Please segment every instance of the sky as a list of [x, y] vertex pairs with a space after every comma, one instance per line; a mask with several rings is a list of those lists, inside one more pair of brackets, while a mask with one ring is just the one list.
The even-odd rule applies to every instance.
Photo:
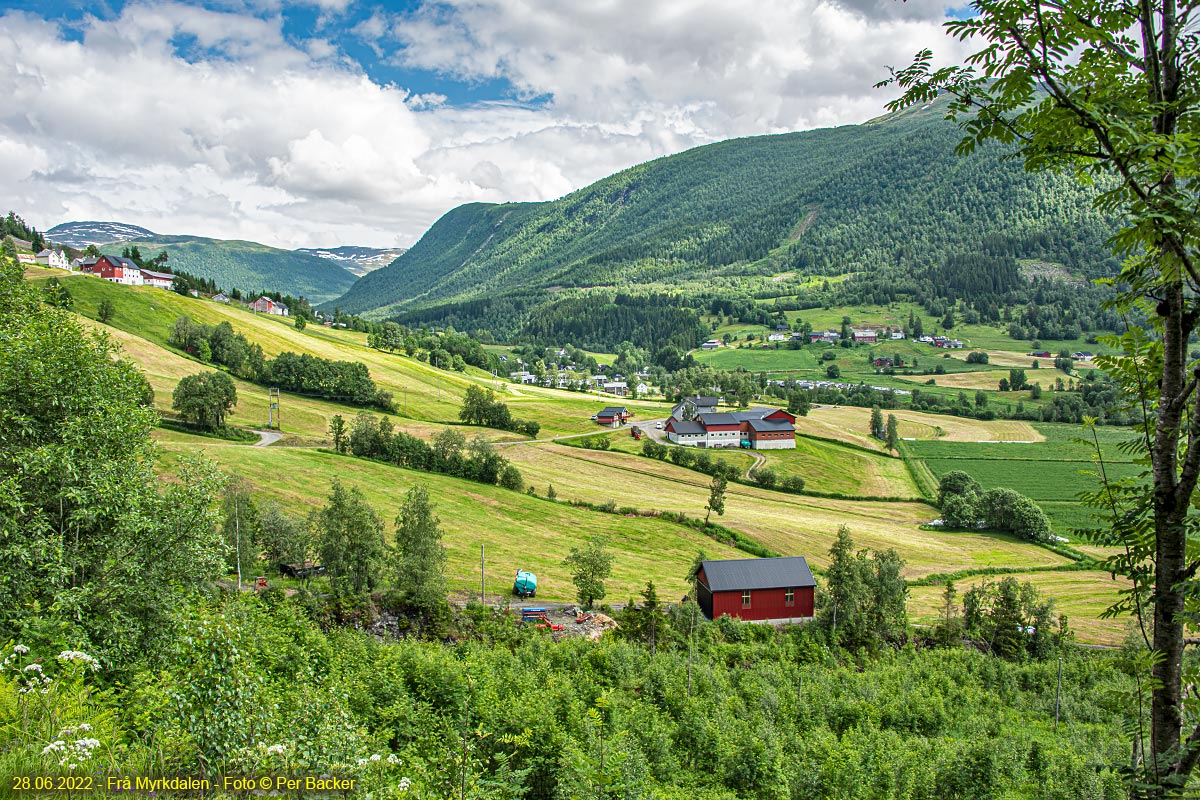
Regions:
[[894, 93], [871, 86], [927, 46], [944, 62], [960, 60], [965, 46], [946, 37], [941, 26], [956, 10], [941, 0], [403, 0], [383, 3], [360, 0], [97, 0], [0, 0], [0, 97], [0, 186], [9, 207], [41, 230], [72, 220], [120, 221], [164, 233], [253, 240], [280, 247], [411, 246], [439, 216], [462, 203], [551, 200], [634, 164], [722, 139], [858, 123], [881, 114]]

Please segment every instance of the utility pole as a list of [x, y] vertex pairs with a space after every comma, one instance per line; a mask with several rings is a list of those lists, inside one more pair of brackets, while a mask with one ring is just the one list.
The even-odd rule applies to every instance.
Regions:
[[1056, 693], [1055, 710], [1055, 733], [1057, 733], [1059, 721], [1060, 713], [1061, 683], [1062, 685], [1062, 659], [1060, 655], [1058, 662], [1057, 685]]

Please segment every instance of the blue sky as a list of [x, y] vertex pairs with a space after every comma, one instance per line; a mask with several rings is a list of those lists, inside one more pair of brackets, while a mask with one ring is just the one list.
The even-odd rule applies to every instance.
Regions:
[[462, 203], [551, 200], [625, 167], [721, 139], [859, 122], [880, 114], [889, 96], [872, 88], [890, 64], [904, 64], [925, 45], [956, 61], [963, 50], [941, 32], [950, 7], [938, 0], [602, 0], [453, 0], [370, 3], [353, 0], [39, 0], [35, 3], [0, 0], [0, 91], [9, 101], [0, 108], [0, 190], [18, 212], [42, 229], [74, 219], [127, 221], [160, 232], [251, 239], [281, 246], [410, 245], [443, 213]]

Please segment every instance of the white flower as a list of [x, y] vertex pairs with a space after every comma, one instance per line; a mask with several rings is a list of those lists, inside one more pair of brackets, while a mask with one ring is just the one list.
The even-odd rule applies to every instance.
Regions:
[[42, 751], [42, 755], [46, 755], [61, 750], [65, 748], [65, 742], [62, 740], [57, 740], [47, 745]]
[[360, 766], [364, 765], [368, 763], [368, 759], [364, 758], [359, 758], [356, 762], [357, 765]]
[[282, 744], [274, 744], [266, 748], [266, 753], [269, 755], [279, 755], [281, 756], [285, 754], [285, 746]]
[[409, 778], [405, 775], [400, 781], [398, 785], [399, 790], [403, 792], [408, 791], [411, 782]]
[[390, 754], [387, 758], [387, 762], [392, 765], [399, 764], [401, 760], [399, 757], [394, 754]]
[[381, 758], [380, 754], [372, 754], [369, 760], [373, 762], [378, 762]]
[[23, 668], [23, 671], [28, 672], [34, 671], [40, 673], [42, 672], [42, 668], [40, 664], [35, 663], [31, 663]]
[[63, 651], [58, 654], [58, 660], [84, 664], [90, 667], [94, 671], [98, 671], [100, 667], [99, 662], [93, 657], [88, 654], [81, 651]]
[[92, 726], [88, 723], [83, 723], [78, 726], [78, 731], [83, 732], [89, 732], [92, 730]]
[[21, 644], [16, 644], [13, 648], [14, 652], [18, 654], [23, 655], [28, 654], [29, 648]]

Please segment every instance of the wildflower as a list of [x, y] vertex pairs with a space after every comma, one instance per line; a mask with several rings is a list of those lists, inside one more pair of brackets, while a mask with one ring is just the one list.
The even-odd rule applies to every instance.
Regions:
[[368, 763], [368, 759], [364, 758], [359, 758], [355, 761], [358, 766], [362, 766]]
[[14, 652], [18, 654], [23, 655], [28, 654], [29, 648], [21, 644], [16, 644], [13, 648]]
[[372, 762], [376, 762], [380, 761], [381, 757], [380, 754], [372, 754], [369, 760]]
[[407, 792], [410, 786], [410, 779], [406, 776], [399, 781], [398, 788], [401, 792]]
[[390, 754], [387, 758], [387, 763], [394, 765], [399, 764], [401, 760], [399, 757], [394, 754]]
[[23, 671], [28, 672], [35, 672], [42, 673], [42, 665], [35, 663], [31, 663], [23, 668]]
[[281, 756], [285, 754], [285, 746], [282, 744], [274, 744], [266, 748], [266, 753], [269, 755], [279, 755]]

